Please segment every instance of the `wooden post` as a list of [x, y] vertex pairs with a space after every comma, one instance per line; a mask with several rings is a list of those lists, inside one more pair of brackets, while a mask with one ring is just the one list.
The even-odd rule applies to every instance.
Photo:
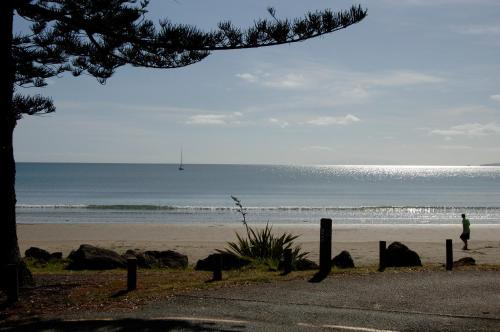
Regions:
[[13, 304], [19, 301], [19, 285], [18, 272], [18, 268], [17, 264], [8, 264], [6, 267], [6, 280], [7, 290], [6, 288], [7, 301], [9, 304]]
[[221, 281], [222, 279], [223, 258], [224, 257], [220, 254], [217, 254], [216, 257], [214, 264], [213, 276], [212, 281]]
[[292, 249], [285, 249], [283, 255], [284, 263], [283, 267], [284, 269], [283, 274], [289, 274], [292, 270]]
[[137, 287], [137, 260], [135, 257], [131, 257], [127, 259], [127, 290], [130, 291], [135, 290]]
[[446, 270], [450, 270], [450, 272], [453, 268], [453, 256], [452, 243], [452, 239], [446, 239]]
[[327, 218], [322, 218], [320, 222], [320, 272], [325, 274], [329, 273], [331, 269], [332, 251], [332, 220]]
[[379, 270], [377, 271], [381, 272], [385, 270], [386, 264], [386, 241], [379, 241]]

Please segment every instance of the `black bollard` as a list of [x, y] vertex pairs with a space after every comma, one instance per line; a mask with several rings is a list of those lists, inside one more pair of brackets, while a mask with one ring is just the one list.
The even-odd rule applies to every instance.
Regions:
[[453, 256], [452, 243], [452, 239], [446, 239], [446, 270], [450, 270], [450, 272], [453, 268]]
[[322, 218], [320, 222], [320, 273], [324, 274], [328, 274], [331, 270], [332, 250], [332, 220], [328, 218]]
[[224, 257], [220, 254], [217, 254], [215, 258], [214, 265], [213, 276], [212, 281], [221, 281], [222, 279], [223, 258]]
[[283, 255], [284, 264], [283, 265], [283, 274], [289, 274], [292, 270], [292, 249], [285, 249]]
[[385, 270], [386, 264], [386, 241], [379, 241], [379, 270], [377, 271], [381, 272]]
[[6, 280], [7, 290], [6, 288], [7, 301], [10, 305], [18, 302], [19, 298], [19, 289], [18, 268], [18, 264], [8, 264], [6, 267]]
[[135, 257], [131, 257], [127, 259], [127, 290], [130, 291], [135, 290], [137, 287], [137, 260]]

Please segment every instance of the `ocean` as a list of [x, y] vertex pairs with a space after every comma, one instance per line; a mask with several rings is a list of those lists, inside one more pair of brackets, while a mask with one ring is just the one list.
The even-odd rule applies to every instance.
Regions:
[[466, 213], [473, 224], [500, 224], [500, 167], [489, 166], [312, 166], [260, 165], [185, 165], [181, 172], [175, 164], [102, 164], [80, 163], [17, 163], [16, 191], [17, 195], [17, 223], [241, 223], [241, 218], [231, 197], [236, 196], [247, 209], [248, 223], [318, 223], [321, 218], [332, 218], [335, 223], [354, 224], [441, 224], [460, 223], [460, 213]]

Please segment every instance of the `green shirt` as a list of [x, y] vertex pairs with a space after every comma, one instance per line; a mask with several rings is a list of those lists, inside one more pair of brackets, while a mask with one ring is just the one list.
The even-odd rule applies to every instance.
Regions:
[[463, 233], [470, 233], [470, 223], [468, 219], [467, 218], [463, 218], [462, 222], [463, 226]]

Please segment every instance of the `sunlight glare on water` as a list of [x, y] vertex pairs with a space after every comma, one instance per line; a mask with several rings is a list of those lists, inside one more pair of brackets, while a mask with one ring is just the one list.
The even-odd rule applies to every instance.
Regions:
[[500, 167], [468, 166], [412, 166], [346, 165], [312, 166], [258, 165], [186, 165], [184, 172], [179, 172], [176, 165], [98, 164], [53, 164], [19, 163], [17, 186], [19, 221], [28, 222], [63, 220], [71, 222], [93, 220], [136, 222], [140, 220], [144, 222], [233, 222], [237, 220], [231, 195], [237, 196], [249, 210], [249, 219], [261, 222], [311, 222], [326, 215], [345, 223], [447, 223], [456, 221], [457, 216], [466, 211], [477, 222], [500, 223]]

